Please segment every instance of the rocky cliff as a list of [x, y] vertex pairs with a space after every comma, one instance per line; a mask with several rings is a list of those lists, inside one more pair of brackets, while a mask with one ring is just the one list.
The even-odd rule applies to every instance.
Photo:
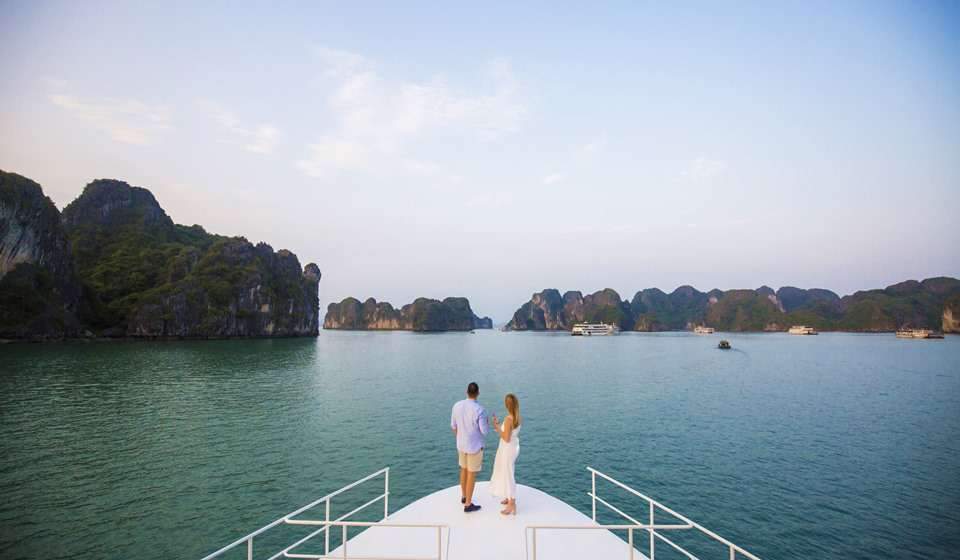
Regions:
[[283, 250], [276, 252], [267, 244], [260, 243], [255, 246], [240, 237], [215, 242], [196, 262], [188, 255], [188, 264], [182, 271], [183, 277], [165, 284], [143, 295], [131, 310], [127, 318], [125, 335], [133, 337], [168, 337], [201, 338], [280, 336], [317, 336], [319, 327], [317, 294], [320, 272], [317, 265], [310, 263], [302, 271], [298, 260], [293, 253]]
[[949, 298], [945, 304], [942, 316], [942, 331], [945, 333], [960, 333], [960, 295], [956, 295]]
[[355, 298], [349, 297], [338, 303], [329, 304], [324, 321], [324, 329], [369, 330], [409, 330], [421, 332], [466, 331], [481, 328], [492, 328], [492, 320], [487, 317], [480, 318], [473, 312], [467, 299], [460, 297], [448, 297], [441, 301], [427, 298], [419, 298], [397, 310], [390, 303], [377, 301], [371, 297], [362, 303]]
[[0, 171], [0, 338], [17, 338], [40, 339], [74, 336], [80, 333], [80, 325], [77, 318], [82, 290], [75, 273], [66, 235], [61, 225], [59, 213], [52, 201], [44, 195], [41, 186], [20, 175]]
[[685, 330], [703, 322], [703, 317], [708, 304], [709, 296], [689, 286], [681, 286], [669, 294], [655, 288], [646, 289], [637, 292], [630, 303], [630, 311], [634, 318], [633, 330], [644, 331]]
[[81, 294], [77, 314], [84, 329], [95, 335], [111, 337], [158, 337], [201, 338], [317, 335], [319, 326], [318, 286], [321, 273], [312, 262], [302, 269], [296, 255], [286, 250], [275, 251], [265, 243], [254, 245], [240, 237], [232, 238], [209, 234], [201, 226], [180, 226], [173, 222], [148, 190], [114, 180], [95, 180], [59, 215], [51, 202], [40, 230], [62, 243], [64, 279], [74, 275], [73, 294]]
[[354, 297], [347, 297], [339, 303], [332, 303], [328, 306], [323, 325], [325, 329], [362, 330], [403, 330], [400, 312], [387, 302], [378, 302], [373, 298], [369, 298], [362, 303]]
[[624, 330], [651, 331], [686, 330], [701, 324], [728, 331], [782, 331], [798, 323], [822, 329], [864, 332], [882, 332], [904, 327], [938, 328], [949, 323], [960, 314], [945, 307], [948, 298], [960, 294], [960, 280], [942, 277], [921, 281], [906, 281], [884, 289], [859, 292], [842, 298], [829, 290], [783, 287], [776, 291], [766, 286], [756, 289], [701, 292], [690, 286], [682, 286], [669, 294], [655, 288], [638, 291], [629, 303], [620, 300], [616, 292], [608, 289], [582, 298], [579, 292], [567, 292], [562, 298], [557, 290], [551, 289], [536, 293], [517, 310], [506, 328], [514, 330], [569, 330], [573, 323], [582, 321], [616, 323]]
[[611, 289], [606, 289], [584, 296], [578, 291], [568, 291], [561, 296], [558, 290], [548, 289], [534, 294], [529, 301], [516, 311], [507, 328], [515, 330], [569, 330], [573, 324], [580, 322], [605, 322], [621, 325], [621, 328], [628, 328], [633, 324], [629, 304], [621, 300], [619, 294]]

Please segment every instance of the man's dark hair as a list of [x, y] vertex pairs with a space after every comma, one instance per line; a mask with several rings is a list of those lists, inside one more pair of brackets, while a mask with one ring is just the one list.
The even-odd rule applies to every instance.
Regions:
[[472, 398], [476, 398], [479, 394], [479, 387], [476, 382], [472, 382], [468, 384], [467, 391], [467, 395]]

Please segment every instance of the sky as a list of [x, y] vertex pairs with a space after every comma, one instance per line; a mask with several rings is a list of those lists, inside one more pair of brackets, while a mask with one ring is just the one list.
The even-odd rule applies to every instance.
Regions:
[[903, 1], [534, 3], [304, 2], [0, 2], [0, 168], [35, 179], [61, 210], [96, 178], [117, 178], [151, 190], [174, 221], [291, 250], [321, 268], [320, 306], [351, 296], [405, 304], [417, 297], [467, 296], [475, 311], [503, 323], [534, 291], [616, 289], [626, 300], [643, 287], [754, 288], [764, 285], [831, 288], [841, 294], [939, 275], [960, 276], [957, 217], [960, 188], [960, 3]]

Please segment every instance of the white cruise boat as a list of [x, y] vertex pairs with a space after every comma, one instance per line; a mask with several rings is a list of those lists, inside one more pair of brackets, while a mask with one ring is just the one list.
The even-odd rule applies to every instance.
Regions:
[[[652, 559], [658, 552], [679, 552], [688, 558], [698, 558], [675, 541], [680, 539], [688, 546], [708, 546], [723, 553], [715, 558], [760, 560], [755, 555], [655, 500], [588, 466], [591, 484], [588, 493], [592, 500], [592, 511], [587, 515], [545, 492], [518, 484], [517, 515], [504, 516], [496, 499], [490, 496], [486, 482], [477, 482], [473, 501], [483, 507], [480, 511], [463, 513], [458, 485], [427, 495], [393, 513], [389, 511], [390, 485], [389, 468], [385, 468], [306, 505], [206, 556], [203, 560], [235, 558], [245, 549], [248, 560], [252, 560], [257, 541], [268, 535], [289, 534], [282, 526], [299, 526], [302, 536], [278, 550], [258, 550], [257, 557], [272, 560], [291, 558], [318, 560], [546, 560]], [[369, 496], [369, 486], [380, 483], [382, 477], [383, 490], [380, 495], [348, 512], [343, 502], [356, 502], [343, 494], [364, 485]], [[625, 499], [634, 501], [645, 513], [637, 520], [611, 504], [609, 500], [623, 504]], [[377, 521], [358, 521], [358, 513], [373, 506], [378, 518], [381, 501], [383, 516]], [[615, 514], [620, 521], [616, 524], [597, 523], [598, 507]]]
[[901, 329], [896, 332], [896, 336], [899, 338], [924, 339], [942, 339], [943, 335], [935, 332], [929, 329]]
[[603, 323], [578, 323], [573, 325], [571, 332], [571, 336], [594, 336], [613, 335], [619, 333], [619, 329], [616, 325]]
[[816, 335], [819, 333], [812, 327], [811, 327], [801, 325], [797, 326], [793, 326], [788, 329], [788, 334], [801, 335]]
[[697, 325], [692, 331], [696, 334], [714, 334], [715, 330], [714, 328], [701, 325]]

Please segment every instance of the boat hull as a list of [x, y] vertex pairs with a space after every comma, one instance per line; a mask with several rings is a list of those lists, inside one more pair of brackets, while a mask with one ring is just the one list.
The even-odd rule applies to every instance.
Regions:
[[[593, 520], [566, 503], [540, 490], [524, 485], [517, 484], [517, 515], [501, 516], [499, 500], [491, 495], [488, 482], [477, 482], [473, 502], [483, 507], [480, 511], [465, 514], [460, 503], [460, 486], [453, 486], [424, 497], [391, 514], [385, 523], [440, 523], [448, 525], [450, 529], [441, 533], [443, 557], [461, 560], [520, 559], [531, 556], [524, 549], [525, 542], [524, 528], [530, 525], [593, 525]], [[349, 557], [397, 558], [408, 557], [430, 558], [436, 556], [437, 544], [436, 529], [405, 529], [379, 528], [375, 526], [349, 539], [347, 544]], [[571, 531], [544, 530], [537, 536], [537, 557], [564, 560], [592, 558], [626, 558], [628, 554], [626, 543], [609, 530]], [[343, 554], [338, 547], [329, 554], [335, 558]], [[648, 558], [636, 548], [634, 559]]]

